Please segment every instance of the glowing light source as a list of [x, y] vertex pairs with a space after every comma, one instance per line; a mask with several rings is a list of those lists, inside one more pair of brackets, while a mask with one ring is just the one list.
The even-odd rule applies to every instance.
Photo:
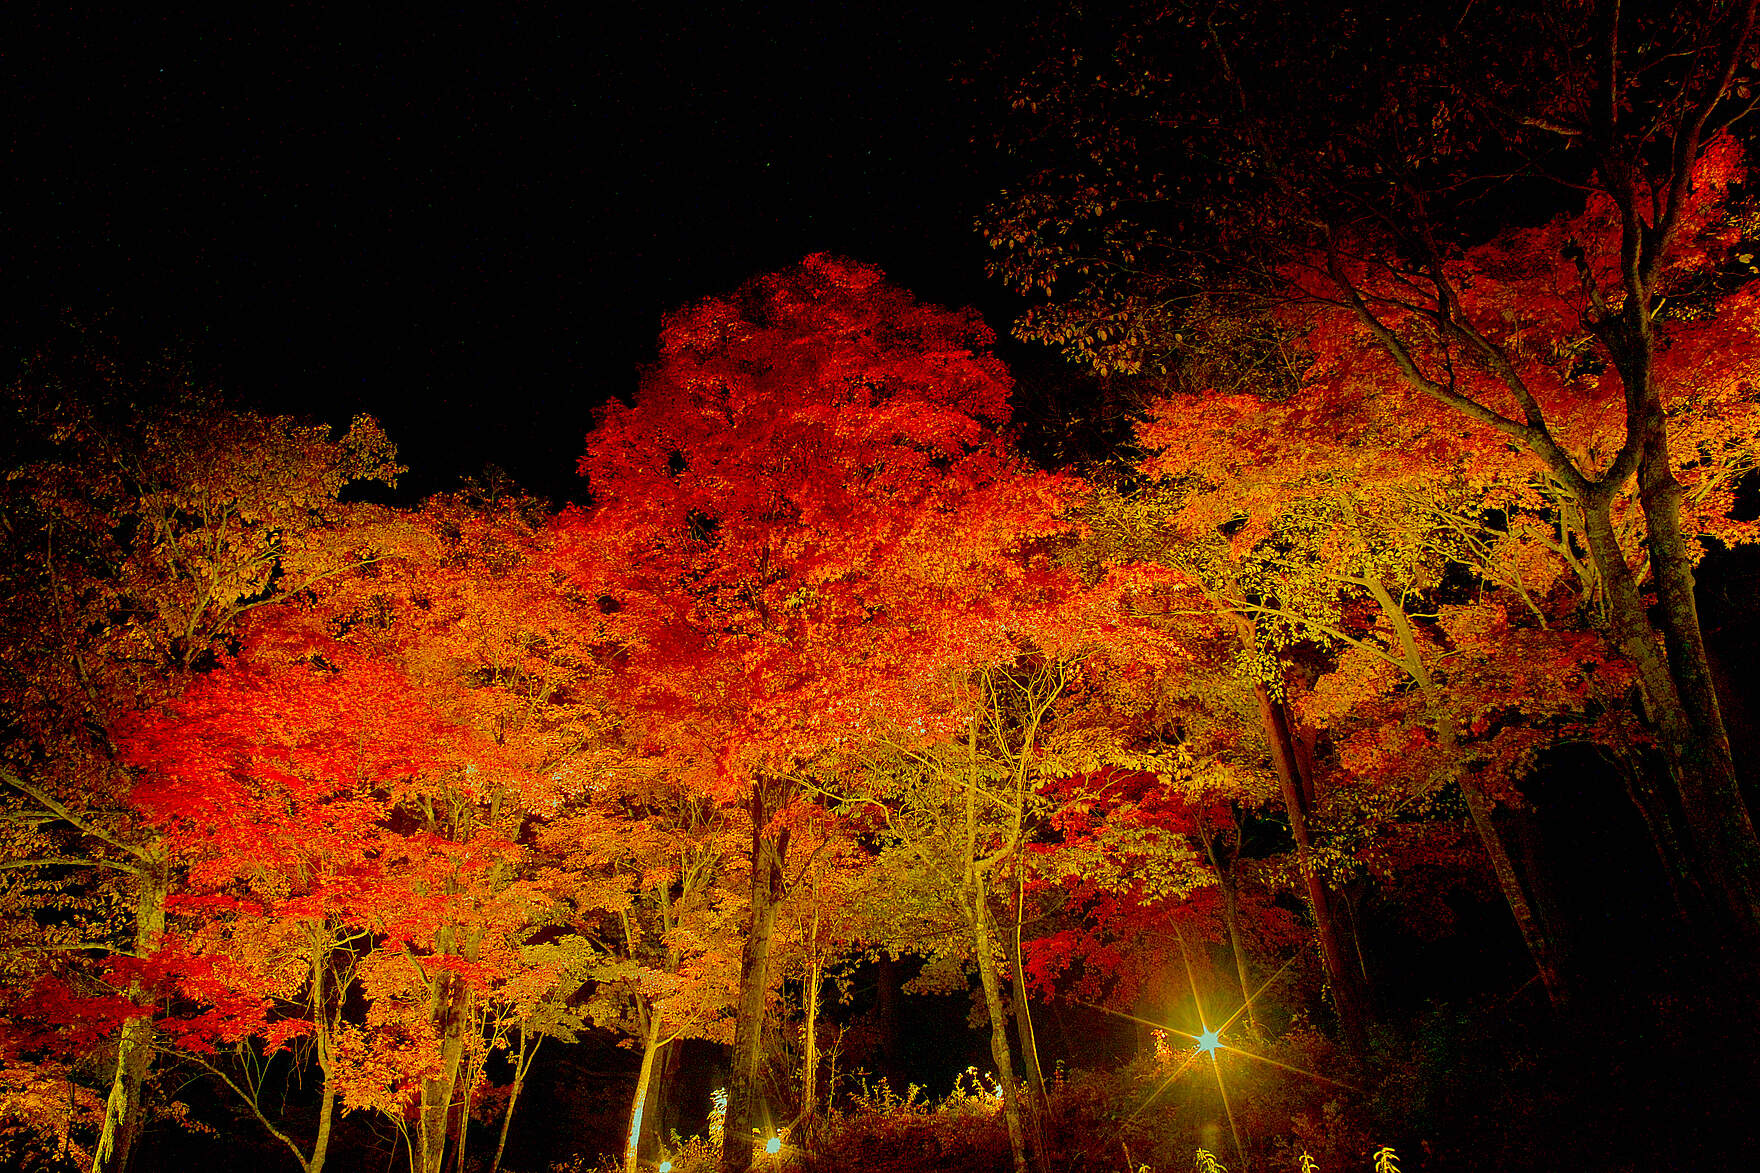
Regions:
[[658, 1167], [658, 1173], [672, 1173], [672, 1162], [669, 1160], [663, 1160]]
[[779, 1136], [774, 1135], [765, 1142], [765, 1150], [767, 1154], [774, 1155], [780, 1153], [781, 1141]]
[[1198, 1050], [1213, 1055], [1219, 1045], [1219, 1034], [1215, 1029], [1206, 1027], [1196, 1038], [1196, 1045]]

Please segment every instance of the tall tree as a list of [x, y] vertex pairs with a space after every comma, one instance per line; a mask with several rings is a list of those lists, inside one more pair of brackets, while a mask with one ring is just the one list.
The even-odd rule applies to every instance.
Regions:
[[1009, 615], [988, 588], [1035, 572], [1019, 548], [1056, 529], [1065, 487], [1015, 468], [996, 431], [1007, 417], [1008, 376], [988, 350], [993, 337], [974, 313], [921, 304], [866, 265], [815, 255], [798, 266], [674, 313], [664, 322], [660, 354], [630, 406], [611, 405], [589, 438], [583, 462], [595, 505], [563, 517], [564, 568], [587, 597], [597, 598], [619, 650], [616, 701], [638, 728], [640, 751], [667, 757], [678, 780], [749, 812], [751, 894], [725, 1131], [724, 1167], [738, 1172], [750, 1167], [759, 1044], [777, 904], [783, 895], [789, 836], [785, 812], [803, 775], [833, 767], [877, 718], [941, 731], [930, 699], [951, 668], [1003, 654]]
[[[1678, 409], [1700, 390], [1669, 375], [1668, 339], [1710, 316], [1732, 333], [1725, 363], [1753, 355], [1742, 320], [1717, 308], [1743, 300], [1727, 258], [1743, 229], [1723, 213], [1738, 154], [1720, 130], [1747, 109], [1755, 15], [1753, 0], [1693, 5], [1555, 0], [1445, 8], [1373, 3], [1291, 23], [1280, 6], [1249, 0], [1234, 5], [1144, 4], [1124, 14], [1072, 9], [1048, 26], [1011, 92], [1019, 145], [1037, 169], [985, 218], [999, 274], [1020, 288], [1051, 293], [1017, 328], [1099, 367], [1212, 386], [1217, 366], [1266, 372], [1283, 392], [1346, 367], [1375, 395], [1411, 393], [1444, 409], [1442, 430], [1405, 435], [1429, 447], [1509, 445], [1541, 466], [1576, 519], [1575, 536], [1599, 580], [1609, 636], [1634, 667], [1695, 875], [1750, 947], [1760, 932], [1760, 842], [1743, 803], [1697, 620], [1692, 571], [1699, 550], [1682, 516], [1687, 458], [1675, 449]], [[1614, 519], [1631, 501], [1642, 553], [1635, 566]]]
[[[0, 494], [0, 638], [6, 670], [0, 673], [0, 707], [6, 715], [0, 777], [9, 811], [3, 881], [7, 886], [8, 982], [16, 991], [42, 969], [66, 970], [74, 957], [151, 952], [163, 931], [171, 877], [158, 836], [126, 812], [130, 777], [118, 762], [113, 730], [121, 720], [179, 691], [229, 638], [241, 616], [355, 565], [367, 554], [337, 537], [342, 520], [361, 511], [337, 500], [354, 480], [396, 481], [394, 452], [377, 424], [363, 417], [339, 438], [327, 427], [230, 410], [175, 364], [126, 364], [113, 343], [78, 328], [28, 361], [5, 396], [7, 480]], [[122, 1169], [129, 1164], [142, 1123], [142, 1090], [151, 1066], [151, 1024], [145, 1013], [122, 1022], [93, 1168]], [[117, 917], [67, 917], [31, 894], [49, 876], [57, 902], [127, 910]]]

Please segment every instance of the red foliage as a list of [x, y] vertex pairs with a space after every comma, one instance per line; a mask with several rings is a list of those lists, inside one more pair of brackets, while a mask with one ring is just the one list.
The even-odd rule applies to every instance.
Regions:
[[1055, 639], [1057, 608], [1073, 588], [1034, 551], [1034, 542], [1061, 529], [1069, 482], [1023, 471], [1006, 452], [996, 428], [1005, 419], [1009, 377], [988, 350], [993, 336], [974, 313], [923, 305], [862, 264], [816, 255], [798, 266], [680, 311], [665, 322], [660, 356], [632, 406], [607, 409], [580, 464], [597, 503], [562, 518], [561, 565], [583, 592], [601, 599], [607, 634], [621, 646], [621, 705], [642, 717], [643, 737], [698, 787], [725, 795], [753, 772], [781, 773], [851, 746], [853, 731], [876, 720], [935, 733], [944, 719], [934, 691], [960, 667], [1014, 657], [1012, 632], [1028, 625]]

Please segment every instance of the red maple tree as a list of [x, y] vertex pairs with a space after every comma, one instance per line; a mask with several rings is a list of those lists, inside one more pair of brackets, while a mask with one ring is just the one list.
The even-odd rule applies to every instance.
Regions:
[[873, 722], [938, 734], [945, 720], [934, 699], [959, 668], [1012, 657], [1020, 599], [1064, 582], [1025, 548], [1058, 528], [1067, 484], [1017, 467], [998, 431], [1007, 417], [1008, 375], [988, 350], [993, 336], [974, 313], [921, 304], [870, 266], [815, 255], [797, 266], [674, 313], [664, 323], [660, 354], [632, 404], [606, 410], [581, 462], [595, 505], [565, 514], [562, 566], [582, 591], [600, 600], [607, 636], [618, 644], [613, 692], [640, 754], [663, 756], [677, 781], [749, 808], [752, 829], [750, 921], [743, 956], [723, 1161], [730, 1170], [749, 1167], [758, 1041], [789, 832], [778, 818], [803, 775], [832, 769]]

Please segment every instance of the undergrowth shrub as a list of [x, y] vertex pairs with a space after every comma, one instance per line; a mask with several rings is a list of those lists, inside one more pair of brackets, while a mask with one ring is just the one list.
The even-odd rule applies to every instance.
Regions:
[[958, 1077], [953, 1091], [942, 1100], [930, 1100], [914, 1083], [899, 1095], [883, 1079], [872, 1085], [862, 1083], [852, 1095], [849, 1106], [832, 1112], [809, 1149], [795, 1157], [795, 1167], [806, 1173], [960, 1173], [1010, 1167], [1011, 1151], [998, 1087], [972, 1067]]

